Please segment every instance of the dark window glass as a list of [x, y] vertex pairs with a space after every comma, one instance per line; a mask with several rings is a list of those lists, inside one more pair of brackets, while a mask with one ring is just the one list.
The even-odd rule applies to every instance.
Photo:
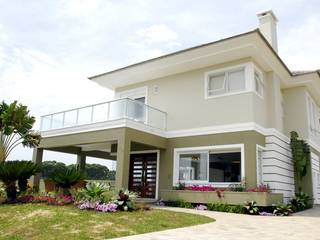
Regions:
[[241, 182], [241, 153], [239, 152], [233, 152], [231, 153], [210, 153], [209, 158], [209, 182]]

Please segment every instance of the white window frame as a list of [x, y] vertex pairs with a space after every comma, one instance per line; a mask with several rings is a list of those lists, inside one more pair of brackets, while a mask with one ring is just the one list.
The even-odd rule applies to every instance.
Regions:
[[[207, 146], [195, 147], [179, 148], [175, 148], [174, 151], [174, 156], [173, 179], [173, 186], [176, 186], [179, 182], [184, 183], [187, 185], [200, 184], [206, 185], [210, 185], [214, 187], [227, 187], [232, 184], [240, 184], [243, 179], [245, 179], [245, 149], [244, 144], [231, 144], [229, 145], [221, 145]], [[182, 154], [186, 154], [204, 152], [208, 152], [208, 156], [209, 156], [209, 152], [231, 152], [235, 150], [240, 150], [241, 154], [241, 181], [239, 182], [209, 182], [209, 159], [208, 157], [207, 166], [207, 180], [205, 181], [199, 180], [183, 181], [179, 180], [179, 155]]]
[[[264, 98], [265, 90], [265, 85], [264, 76], [262, 72], [259, 68], [255, 66], [254, 69], [254, 74], [253, 78], [254, 82], [254, 91], [259, 97]], [[259, 80], [261, 84], [262, 93], [261, 94], [255, 90], [257, 89], [255, 76], [256, 72], [258, 74], [260, 79]]]
[[[262, 146], [257, 144], [256, 147], [256, 168], [257, 182], [257, 186], [262, 185], [260, 184], [264, 184], [263, 176], [263, 151], [267, 150], [266, 149], [266, 148]], [[262, 159], [259, 159], [259, 152], [262, 152], [261, 154], [262, 158]], [[261, 176], [259, 174], [260, 171]], [[262, 160], [261, 161], [261, 162], [258, 161]], [[262, 181], [259, 180], [262, 179]], [[260, 170], [259, 169], [260, 167]]]
[[320, 133], [320, 109], [319, 107], [309, 93], [306, 94], [307, 101], [307, 105], [308, 121], [308, 127], [310, 134], [314, 136], [318, 136]]
[[[253, 67], [254, 67], [253, 63], [249, 62], [245, 63], [224, 68], [211, 71], [205, 73], [204, 86], [205, 86], [204, 91], [205, 99], [209, 99], [227, 96], [241, 94], [246, 93], [252, 91], [252, 84], [251, 84], [253, 76], [251, 76]], [[210, 95], [208, 94], [209, 90], [209, 88], [208, 90], [209, 84], [210, 76], [215, 75], [223, 74], [227, 74], [229, 72], [240, 70], [240, 69], [244, 69], [245, 86], [244, 90], [228, 92], [216, 95]], [[224, 85], [226, 88], [226, 78], [224, 81]]]

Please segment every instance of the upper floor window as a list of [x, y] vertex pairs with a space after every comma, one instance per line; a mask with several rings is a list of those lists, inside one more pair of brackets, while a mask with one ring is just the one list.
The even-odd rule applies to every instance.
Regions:
[[227, 71], [208, 74], [206, 81], [207, 81], [207, 96], [209, 97], [226, 94], [229, 93], [234, 93], [244, 91], [246, 88], [245, 71], [245, 67], [240, 67], [242, 68], [239, 68]]
[[310, 95], [308, 98], [308, 103], [309, 121], [309, 125], [311, 133], [315, 135], [320, 133], [319, 131], [320, 129], [320, 114], [318, 106], [316, 104], [313, 99], [312, 99]]
[[259, 96], [263, 97], [264, 91], [264, 84], [262, 76], [262, 74], [256, 70], [255, 69], [254, 74], [255, 87], [255, 91]]

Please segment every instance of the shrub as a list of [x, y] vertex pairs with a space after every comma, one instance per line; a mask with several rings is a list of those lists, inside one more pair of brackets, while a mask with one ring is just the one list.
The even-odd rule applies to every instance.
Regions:
[[101, 200], [104, 193], [110, 190], [110, 187], [103, 183], [95, 182], [91, 182], [87, 184], [85, 189], [84, 190], [85, 194], [91, 199], [89, 200]]
[[228, 212], [231, 213], [238, 213], [242, 214], [246, 212], [244, 212], [244, 207], [241, 205], [229, 205], [229, 207]]
[[254, 201], [246, 201], [244, 204], [244, 206], [245, 212], [251, 215], [255, 215], [259, 214], [259, 207], [258, 207], [256, 202]]
[[114, 202], [118, 205], [118, 209], [124, 211], [130, 211], [135, 209], [136, 200], [137, 196], [137, 194], [128, 190], [120, 190], [118, 195], [118, 199]]
[[8, 161], [6, 162], [0, 163], [0, 180], [4, 183], [7, 199], [8, 202], [15, 202], [17, 197], [17, 193], [16, 182], [18, 178], [19, 172], [19, 167], [16, 163], [15, 161]]
[[209, 203], [208, 205], [208, 209], [212, 211], [227, 212], [229, 211], [229, 205], [222, 203]]
[[229, 185], [227, 190], [229, 191], [236, 192], [244, 192], [246, 189], [245, 184], [241, 183], [242, 184], [231, 184]]
[[[104, 194], [111, 191], [106, 191], [102, 193], [101, 192], [100, 198], [85, 198], [89, 196], [87, 195], [82, 195], [80, 196], [79, 192], [82, 194], [86, 192], [84, 190], [77, 192], [79, 195], [75, 197], [82, 200], [76, 201], [75, 204], [79, 209], [84, 210], [93, 210], [105, 212], [114, 212], [118, 210], [125, 211], [130, 211], [135, 210], [137, 209], [136, 204], [136, 199], [137, 195], [134, 193], [127, 190], [123, 190], [119, 191], [118, 197], [116, 200], [104, 202], [100, 200], [105, 198]], [[81, 196], [85, 196], [84, 198], [80, 198]]]
[[275, 209], [273, 213], [280, 216], [288, 216], [293, 213], [293, 209], [291, 204], [278, 204]]
[[185, 200], [178, 200], [173, 204], [177, 207], [184, 208], [193, 208], [193, 207], [192, 203], [184, 201]]
[[17, 201], [20, 203], [45, 203], [49, 205], [60, 205], [58, 206], [67, 205], [73, 203], [74, 201], [72, 197], [72, 196], [60, 194], [56, 195], [52, 195], [48, 194], [50, 195], [23, 195], [18, 197]]
[[20, 192], [24, 192], [27, 191], [28, 181], [29, 178], [37, 173], [41, 171], [41, 170], [40, 166], [36, 164], [31, 161], [15, 161], [18, 166], [19, 170], [18, 175], [18, 184]]
[[290, 202], [292, 206], [294, 211], [301, 211], [309, 207], [308, 204], [309, 200], [311, 200], [311, 198], [306, 194], [302, 192], [300, 193], [296, 193], [295, 196]]
[[82, 180], [84, 180], [84, 175], [80, 172], [74, 168], [68, 169], [69, 168], [64, 168], [56, 171], [52, 174], [50, 178], [56, 185], [57, 186], [62, 189], [64, 194], [67, 195], [71, 195], [70, 192], [71, 187], [73, 186]]
[[107, 185], [102, 183], [94, 182], [90, 182], [92, 183], [88, 183], [84, 189], [76, 189], [71, 191], [73, 197], [76, 203], [82, 203], [87, 202], [96, 203], [94, 202], [101, 203], [108, 203], [118, 199], [118, 197], [116, 193], [109, 188], [111, 187]]

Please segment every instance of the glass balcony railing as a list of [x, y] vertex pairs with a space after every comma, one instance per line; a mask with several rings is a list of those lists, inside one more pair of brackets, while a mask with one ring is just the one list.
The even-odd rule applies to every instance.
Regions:
[[162, 130], [166, 130], [166, 113], [162, 111], [135, 100], [126, 98], [88, 106], [74, 109], [46, 115], [41, 117], [41, 131], [45, 131], [64, 128], [109, 121], [124, 119], [128, 119]]

